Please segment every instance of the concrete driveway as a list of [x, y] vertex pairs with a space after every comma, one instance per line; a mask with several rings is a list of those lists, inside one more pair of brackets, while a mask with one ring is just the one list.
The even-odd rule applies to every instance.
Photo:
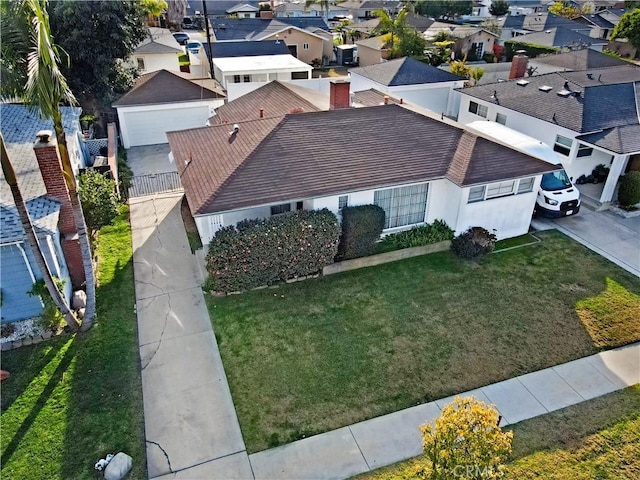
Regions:
[[175, 164], [170, 162], [168, 156], [170, 152], [169, 143], [162, 144], [134, 147], [127, 150], [127, 162], [132, 170], [134, 175], [144, 175], [168, 172], [175, 172], [176, 168]]
[[629, 218], [624, 218], [610, 211], [595, 211], [584, 205], [578, 215], [553, 220], [537, 218], [532, 223], [533, 227], [539, 230], [555, 228], [635, 275], [640, 277], [640, 216]]

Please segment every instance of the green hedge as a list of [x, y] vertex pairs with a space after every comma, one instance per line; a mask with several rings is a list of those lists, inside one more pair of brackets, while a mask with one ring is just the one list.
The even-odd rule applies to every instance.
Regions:
[[381, 207], [374, 205], [359, 205], [361, 206], [345, 207], [342, 210], [342, 231], [336, 257], [336, 261], [342, 261], [371, 255], [376, 253], [376, 243], [379, 239], [384, 226], [385, 216], [385, 212]]
[[543, 45], [532, 44], [515, 40], [507, 40], [505, 43], [505, 53], [508, 61], [511, 61], [516, 51], [521, 50], [526, 50], [526, 55], [530, 58], [534, 58], [540, 55], [545, 54], [556, 53], [560, 51], [559, 48], [543, 46]]
[[618, 194], [618, 201], [621, 206], [626, 207], [631, 207], [640, 202], [640, 172], [636, 171], [630, 171], [621, 178]]
[[235, 226], [225, 227], [218, 231], [210, 243], [207, 258], [207, 267], [209, 278], [207, 287], [220, 292], [242, 291], [280, 281], [317, 273], [325, 266], [332, 263], [337, 251], [339, 228], [335, 215], [327, 209], [316, 211], [297, 211], [269, 218], [242, 221]]
[[429, 224], [413, 228], [409, 230], [387, 235], [378, 243], [378, 251], [381, 253], [407, 248], [416, 247], [453, 239], [454, 235], [454, 231], [442, 220], [435, 220], [433, 224]]

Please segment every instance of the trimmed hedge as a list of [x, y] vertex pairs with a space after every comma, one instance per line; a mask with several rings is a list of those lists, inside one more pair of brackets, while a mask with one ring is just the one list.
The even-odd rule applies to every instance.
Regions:
[[381, 207], [374, 205], [359, 205], [361, 206], [345, 207], [342, 210], [342, 229], [336, 257], [336, 261], [342, 261], [371, 255], [377, 252], [376, 243], [379, 239], [384, 226], [385, 216], [385, 212]]
[[422, 246], [439, 242], [453, 239], [454, 235], [454, 231], [442, 220], [435, 220], [433, 224], [429, 224], [413, 228], [409, 230], [387, 235], [378, 243], [378, 252], [387, 252], [407, 248]]
[[327, 209], [316, 211], [301, 210], [265, 219], [244, 220], [235, 226], [224, 227], [217, 232], [210, 243], [207, 258], [207, 267], [209, 278], [207, 287], [220, 292], [243, 291], [260, 286], [272, 284], [281, 281], [317, 273], [325, 266], [332, 263], [337, 251], [339, 231], [338, 223], [335, 215]]
[[526, 55], [530, 58], [534, 58], [540, 55], [558, 53], [561, 49], [554, 47], [550, 47], [513, 40], [507, 40], [505, 43], [505, 53], [507, 61], [511, 61], [516, 51], [521, 50], [526, 50]]
[[453, 239], [451, 243], [451, 249], [453, 253], [462, 258], [468, 259], [472, 259], [491, 252], [495, 248], [496, 236], [485, 229], [481, 227], [471, 227]]
[[621, 178], [621, 180], [618, 192], [618, 201], [620, 206], [628, 208], [640, 203], [640, 171], [630, 171]]

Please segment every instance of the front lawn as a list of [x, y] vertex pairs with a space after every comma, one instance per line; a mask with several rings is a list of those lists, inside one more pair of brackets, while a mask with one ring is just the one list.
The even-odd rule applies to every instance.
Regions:
[[26, 479], [35, 480], [95, 478], [94, 463], [108, 453], [126, 452], [134, 458], [134, 467], [128, 479], [146, 479], [146, 468], [141, 386], [133, 278], [131, 237], [127, 209], [123, 210], [113, 225], [102, 228], [97, 249], [98, 258], [97, 321], [88, 333], [62, 337], [2, 354], [2, 368], [11, 372], [11, 377], [2, 384], [2, 433], [1, 437], [2, 465], [0, 476], [4, 479]]
[[222, 298], [206, 297], [247, 448], [253, 452], [429, 401], [586, 356], [601, 350], [640, 340], [640, 280], [557, 232], [542, 232], [540, 243], [490, 255], [480, 262], [463, 261], [446, 252]]
[[[582, 480], [605, 479], [640, 479], [640, 384], [629, 388], [615, 392], [507, 427], [514, 432], [512, 453], [503, 471], [505, 479], [522, 480]], [[423, 464], [424, 458], [419, 457], [359, 475], [357, 480], [409, 480], [416, 466]]]

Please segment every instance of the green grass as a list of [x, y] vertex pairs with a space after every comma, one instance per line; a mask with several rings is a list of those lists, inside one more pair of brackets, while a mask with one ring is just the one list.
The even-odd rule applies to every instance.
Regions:
[[[486, 256], [481, 262], [465, 261], [445, 252], [222, 298], [206, 297], [247, 447], [251, 453], [307, 436], [579, 358], [608, 348], [640, 340], [640, 332], [628, 324], [636, 322], [632, 313], [640, 301], [640, 280], [559, 233], [544, 232], [541, 243]], [[609, 329], [607, 342], [602, 343], [597, 334], [610, 323], [588, 304], [588, 298], [629, 306], [619, 313], [625, 328]], [[578, 306], [595, 314], [588, 330], [578, 314]], [[614, 297], [602, 295], [609, 289]]]
[[[635, 386], [506, 427], [514, 432], [513, 451], [504, 471], [504, 479], [575, 480], [612, 479], [640, 479], [640, 417], [640, 384]], [[396, 480], [409, 479], [414, 466], [421, 464], [424, 459], [421, 456], [357, 476], [358, 480]]]
[[2, 354], [2, 368], [11, 372], [11, 377], [2, 384], [2, 435], [0, 441], [2, 452], [2, 469], [0, 474], [3, 479], [31, 479], [35, 480], [95, 478], [94, 463], [108, 453], [126, 452], [135, 459], [131, 479], [146, 479], [146, 468], [141, 386], [133, 278], [131, 237], [127, 211], [125, 207], [114, 224], [101, 229], [97, 250], [98, 258], [97, 321], [89, 333], [65, 336], [33, 346], [25, 347]]
[[532, 244], [538, 242], [538, 239], [533, 235], [529, 233], [517, 237], [501, 240], [496, 242], [494, 252], [498, 252], [504, 250], [527, 245]]

